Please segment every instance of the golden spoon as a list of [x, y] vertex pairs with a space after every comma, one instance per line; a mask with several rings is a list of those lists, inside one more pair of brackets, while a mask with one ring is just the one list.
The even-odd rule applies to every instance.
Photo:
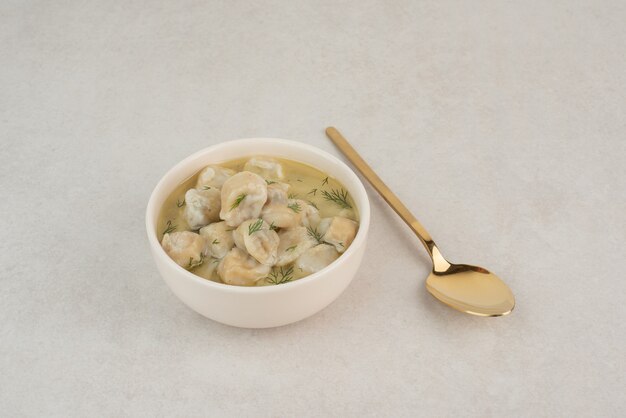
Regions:
[[399, 199], [384, 183], [339, 132], [335, 127], [330, 127], [325, 130], [327, 135], [339, 149], [356, 167], [362, 174], [382, 196], [385, 200], [416, 234], [428, 252], [433, 262], [433, 269], [426, 281], [426, 286], [428, 290], [435, 298], [457, 310], [467, 313], [482, 316], [500, 316], [509, 314], [515, 306], [514, 296], [506, 284], [494, 274], [481, 267], [461, 264], [452, 264], [445, 259], [426, 230]]

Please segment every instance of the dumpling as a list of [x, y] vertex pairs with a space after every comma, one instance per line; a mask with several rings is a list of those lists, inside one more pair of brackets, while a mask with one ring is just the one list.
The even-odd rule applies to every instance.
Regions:
[[201, 190], [210, 188], [214, 188], [221, 189], [225, 181], [237, 172], [231, 169], [225, 168], [215, 165], [210, 165], [206, 167], [199, 173], [196, 185], [196, 188]]
[[289, 207], [288, 205], [289, 201], [287, 192], [289, 185], [279, 182], [268, 185], [268, 198], [267, 202], [263, 208], [260, 217], [271, 225], [280, 228], [287, 228], [297, 226], [299, 222], [300, 217], [298, 213], [295, 209], [299, 209], [293, 206]]
[[239, 226], [243, 221], [254, 218], [258, 218], [267, 199], [267, 185], [264, 179], [258, 175], [250, 172], [245, 171], [236, 174], [226, 180], [223, 185], [221, 192], [221, 209], [219, 217], [225, 221], [228, 226]]
[[282, 166], [279, 162], [273, 159], [264, 157], [254, 157], [248, 160], [244, 166], [244, 170], [252, 172], [258, 174], [263, 177], [268, 179], [275, 180], [279, 180], [284, 178]]
[[307, 275], [319, 271], [330, 264], [338, 258], [340, 254], [335, 248], [334, 246], [327, 244], [321, 244], [306, 250], [296, 261], [294, 266]]
[[300, 218], [294, 211], [285, 205], [266, 205], [261, 212], [261, 218], [273, 226], [280, 228], [288, 228], [297, 226]]
[[206, 248], [205, 253], [210, 256], [216, 258], [223, 258], [229, 250], [234, 246], [234, 242], [232, 230], [225, 222], [215, 222], [217, 223], [212, 223], [200, 229], [199, 234], [206, 239]]
[[314, 228], [319, 224], [320, 220], [319, 210], [313, 205], [306, 201], [298, 199], [299, 200], [295, 200], [295, 203], [299, 209], [299, 222], [302, 226]]
[[335, 216], [336, 217], [322, 219], [318, 226], [318, 231], [323, 234], [322, 240], [330, 244], [334, 245], [339, 253], [343, 253], [353, 241], [358, 228], [358, 223], [352, 220], [343, 217]]
[[227, 284], [242, 286], [254, 286], [257, 281], [265, 277], [270, 273], [271, 267], [259, 263], [244, 251], [238, 248], [233, 248], [226, 255], [219, 264], [217, 270], [218, 274], [223, 282]]
[[270, 266], [275, 264], [277, 259], [277, 253], [279, 245], [279, 235], [273, 230], [271, 230], [269, 224], [260, 219], [246, 220], [239, 226], [233, 235], [235, 238], [238, 247], [244, 249], [261, 264]]
[[196, 230], [212, 222], [218, 221], [221, 205], [221, 197], [219, 189], [210, 189], [206, 190], [190, 189], [185, 194], [185, 199], [184, 216], [191, 230]]
[[267, 193], [268, 197], [267, 200], [266, 205], [277, 204], [286, 206], [288, 203], [288, 192], [290, 185], [286, 183], [277, 182], [273, 182], [267, 185]]
[[166, 253], [179, 265], [184, 268], [190, 269], [201, 264], [204, 260], [205, 239], [201, 236], [193, 232], [187, 231], [168, 233], [164, 235], [161, 244]]
[[294, 261], [307, 250], [317, 244], [315, 238], [311, 237], [306, 227], [298, 227], [281, 230], [278, 234], [280, 241], [278, 248], [278, 257], [275, 264], [278, 266], [284, 266]]

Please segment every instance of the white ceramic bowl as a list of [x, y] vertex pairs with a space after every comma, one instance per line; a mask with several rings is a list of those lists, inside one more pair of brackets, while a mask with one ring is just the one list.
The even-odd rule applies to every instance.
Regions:
[[[356, 274], [363, 257], [370, 220], [370, 206], [364, 186], [352, 170], [334, 156], [306, 144], [288, 140], [264, 138], [252, 138], [224, 142], [204, 149], [190, 156], [169, 170], [156, 186], [148, 202], [146, 217], [146, 225], [150, 247], [160, 273], [169, 287], [187, 306], [204, 316], [219, 322], [237, 327], [260, 328], [281, 326], [301, 320], [318, 312], [335, 300], [348, 285]], [[246, 157], [254, 155], [266, 155], [289, 159], [308, 164], [335, 178], [345, 186], [355, 201], [360, 218], [360, 227], [352, 244], [337, 260], [322, 270], [301, 279], [281, 285], [257, 287], [240, 287], [213, 282], [199, 277], [177, 265], [162, 249], [156, 231], [158, 215], [167, 196], [183, 181], [207, 165]]]

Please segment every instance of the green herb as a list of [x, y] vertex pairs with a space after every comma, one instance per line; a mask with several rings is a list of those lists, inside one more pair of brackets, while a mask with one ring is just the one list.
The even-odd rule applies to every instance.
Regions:
[[322, 182], [322, 186], [326, 185], [327, 183], [328, 185], [328, 177], [324, 178]]
[[232, 205], [231, 204], [230, 210], [232, 210], [238, 207], [245, 198], [246, 196], [246, 194], [240, 194], [235, 200]]
[[169, 219], [166, 223], [167, 226], [163, 233], [163, 235], [170, 233], [176, 230], [177, 226], [178, 225], [172, 225], [172, 221], [170, 220]]
[[299, 213], [302, 209], [299, 203], [297, 202], [296, 202], [289, 204], [287, 207], [294, 211], [294, 212]]
[[289, 193], [288, 196], [289, 199], [293, 199], [297, 198], [297, 194], [291, 193]]
[[212, 245], [217, 245], [221, 242], [216, 239], [214, 239], [212, 243]]
[[308, 203], [316, 209], [319, 210], [319, 209], [315, 203], [309, 200], [307, 200]]
[[202, 264], [203, 264], [205, 256], [201, 252], [200, 259], [196, 261], [191, 256], [187, 267], [188, 269], [192, 269], [201, 265]]
[[296, 180], [299, 182], [303, 182], [303, 180], [299, 179]]
[[215, 259], [211, 262], [214, 263], [219, 263], [220, 261], [220, 259]]
[[271, 273], [265, 278], [268, 283], [276, 285], [285, 283], [289, 282], [293, 280], [293, 266], [291, 266], [286, 269], [282, 267], [278, 269], [273, 269]]
[[344, 247], [344, 246], [343, 242], [339, 242], [338, 245], [342, 247]]
[[177, 201], [177, 207], [179, 207], [179, 208], [185, 205], [185, 201], [183, 198], [182, 202], [178, 200]]
[[263, 224], [263, 220], [261, 219], [257, 219], [255, 222], [249, 225], [249, 235], [252, 235], [253, 233], [258, 231], [262, 229]]
[[292, 251], [296, 249], [297, 245], [293, 245], [293, 246], [287, 248], [285, 251], [286, 252]]
[[316, 188], [312, 189], [309, 193], [308, 191], [307, 195], [312, 194], [314, 196], [315, 196], [318, 189]]
[[280, 229], [278, 227], [274, 225], [274, 221], [273, 220], [269, 226], [269, 229], [272, 230], [276, 231], [276, 230]]
[[308, 235], [314, 239], [320, 244], [324, 242], [322, 238], [322, 234], [318, 231], [316, 227], [314, 228], [309, 226], [308, 228], [307, 226], [307, 231]]
[[203, 190], [209, 190], [212, 188], [209, 186], [204, 185], [203, 188]]
[[277, 182], [275, 181], [265, 179], [265, 181], [267, 184], [268, 185], [274, 184]]
[[332, 189], [330, 192], [326, 191], [322, 191], [322, 194], [325, 200], [331, 201], [343, 208], [353, 208], [348, 202], [348, 192], [343, 189]]

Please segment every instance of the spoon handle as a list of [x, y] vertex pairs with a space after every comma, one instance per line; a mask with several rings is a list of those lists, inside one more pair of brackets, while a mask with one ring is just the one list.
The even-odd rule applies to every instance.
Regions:
[[341, 134], [335, 127], [327, 127], [326, 134], [339, 149], [352, 163], [370, 183], [402, 219], [414, 232], [418, 237], [427, 250], [432, 259], [435, 264], [442, 263], [447, 263], [441, 255], [429, 233], [427, 231], [409, 210], [370, 167], [357, 152]]

